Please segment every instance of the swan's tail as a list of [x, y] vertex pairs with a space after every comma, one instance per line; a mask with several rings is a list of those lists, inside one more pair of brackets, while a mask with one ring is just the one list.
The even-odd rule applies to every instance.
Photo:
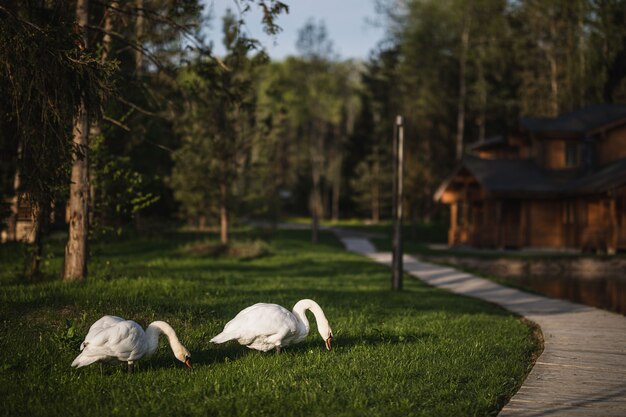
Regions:
[[82, 353], [76, 357], [72, 363], [71, 366], [75, 368], [78, 368], [90, 365], [98, 360], [98, 357], [92, 356], [87, 356], [83, 354], [85, 353]]
[[222, 332], [211, 339], [210, 342], [213, 343], [220, 344], [233, 339], [235, 337], [233, 337], [229, 334], [225, 332]]

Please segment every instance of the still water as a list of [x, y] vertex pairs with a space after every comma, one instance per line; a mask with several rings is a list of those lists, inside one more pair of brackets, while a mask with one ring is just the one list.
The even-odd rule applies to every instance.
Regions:
[[528, 275], [519, 277], [505, 277], [504, 280], [551, 297], [565, 299], [626, 315], [626, 277], [621, 276], [605, 277], [587, 277], [544, 275]]

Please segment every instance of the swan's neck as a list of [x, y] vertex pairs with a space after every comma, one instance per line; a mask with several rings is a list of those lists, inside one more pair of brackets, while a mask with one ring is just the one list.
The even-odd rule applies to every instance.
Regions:
[[174, 353], [182, 346], [174, 330], [170, 325], [165, 322], [161, 321], [156, 321], [151, 323], [146, 330], [146, 336], [148, 348], [147, 352], [149, 355], [154, 353], [158, 346], [158, 342], [160, 334], [165, 334], [168, 339], [171, 348]]
[[327, 320], [321, 308], [315, 301], [307, 299], [303, 299], [296, 303], [296, 304], [293, 308], [293, 314], [297, 317], [300, 322], [303, 329], [305, 329], [305, 335], [308, 335], [310, 328], [309, 322], [306, 316], [306, 310], [310, 310], [314, 314], [318, 328], [322, 327], [322, 323], [327, 323]]

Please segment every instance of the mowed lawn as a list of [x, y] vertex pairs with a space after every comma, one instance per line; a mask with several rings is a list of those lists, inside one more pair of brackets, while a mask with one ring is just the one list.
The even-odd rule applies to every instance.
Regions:
[[[17, 282], [14, 272], [19, 265], [18, 251], [12, 246], [0, 247], [0, 356], [0, 414], [6, 416], [357, 416], [494, 416], [521, 384], [539, 347], [531, 328], [519, 318], [493, 305], [431, 288], [406, 275], [404, 292], [394, 293], [389, 290], [390, 270], [355, 254], [346, 253], [332, 235], [324, 234], [319, 245], [310, 245], [308, 232], [282, 231], [266, 238], [272, 254], [252, 260], [231, 259], [189, 254], [182, 250], [191, 240], [206, 238], [181, 234], [150, 240], [137, 239], [93, 246], [89, 280], [83, 284], [67, 284], [55, 279], [25, 284]], [[256, 352], [233, 342], [218, 346], [208, 343], [238, 311], [256, 302], [278, 303], [290, 309], [301, 298], [312, 298], [322, 306], [331, 324], [335, 338], [332, 351], [326, 351], [311, 314], [311, 331], [305, 343], [285, 348], [282, 354]], [[154, 357], [137, 361], [134, 374], [128, 374], [122, 364], [71, 369], [70, 365], [91, 323], [107, 313], [138, 321], [144, 327], [154, 320], [169, 321], [191, 353], [194, 367], [190, 372], [174, 358], [164, 336]], [[60, 271], [62, 247], [59, 243], [43, 269], [49, 273]]]

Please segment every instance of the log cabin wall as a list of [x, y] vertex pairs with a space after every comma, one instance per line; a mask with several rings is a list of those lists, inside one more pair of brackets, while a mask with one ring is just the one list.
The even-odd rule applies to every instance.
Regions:
[[514, 146], [518, 149], [518, 157], [521, 159], [526, 159], [531, 158], [532, 154], [531, 144], [528, 138], [521, 135], [515, 134], [509, 136], [509, 143]]
[[559, 201], [549, 200], [528, 200], [529, 208], [529, 213], [530, 227], [528, 236], [529, 240], [528, 244], [532, 247], [562, 247], [564, 242], [562, 230], [561, 208]]
[[[434, 199], [451, 205], [451, 226], [448, 239], [451, 245], [469, 245], [477, 247], [516, 248], [526, 247], [545, 248], [574, 248], [611, 253], [626, 249], [626, 106], [622, 106], [614, 120], [615, 108], [599, 106], [548, 120], [531, 118], [522, 122], [519, 132], [495, 137], [470, 147], [460, 169], [441, 185]], [[472, 188], [480, 189], [479, 193], [471, 192]]]
[[547, 140], [542, 140], [543, 167], [547, 169], [561, 169], [565, 167], [565, 140], [558, 140], [551, 139]]
[[6, 229], [0, 233], [0, 243], [3, 243], [11, 241], [23, 241], [31, 244], [35, 238], [32, 232], [33, 226], [33, 213], [29, 201], [21, 195], [21, 197], [15, 196], [9, 200], [11, 213], [4, 221]]
[[601, 166], [626, 157], [626, 126], [622, 126], [602, 133], [596, 139], [597, 164]]
[[472, 218], [470, 239], [469, 243], [473, 246], [481, 248], [494, 248], [498, 246], [498, 232], [499, 228], [498, 215], [498, 208], [499, 202], [496, 200], [484, 198], [473, 202], [471, 208]]
[[494, 149], [480, 150], [476, 152], [479, 157], [483, 159], [518, 159], [520, 154], [520, 150], [514, 146], [513, 148], [499, 149]]
[[582, 157], [581, 152], [581, 139], [577, 138], [557, 139], [550, 138], [542, 140], [542, 155], [543, 167], [547, 169], [554, 170], [572, 169], [580, 167]]
[[626, 187], [624, 187], [617, 191], [615, 197], [615, 205], [617, 229], [617, 239], [616, 246], [618, 250], [626, 250]]
[[573, 248], [580, 247], [581, 241], [581, 233], [587, 222], [587, 204], [585, 198], [565, 198], [560, 201], [562, 236], [562, 246], [566, 248]]
[[458, 207], [456, 203], [452, 203], [450, 206], [450, 227], [448, 233], [448, 246], [454, 246], [458, 244], [457, 233], [457, 226], [456, 222], [457, 214], [457, 209]]
[[580, 239], [583, 251], [611, 251], [615, 250], [615, 240], [617, 236], [614, 231], [615, 215], [612, 199], [599, 197], [594, 199], [590, 199], [586, 201], [586, 223], [582, 225]]

